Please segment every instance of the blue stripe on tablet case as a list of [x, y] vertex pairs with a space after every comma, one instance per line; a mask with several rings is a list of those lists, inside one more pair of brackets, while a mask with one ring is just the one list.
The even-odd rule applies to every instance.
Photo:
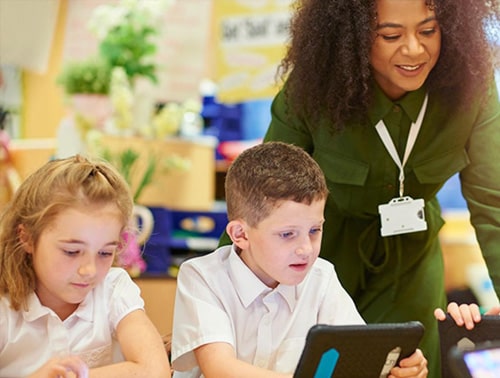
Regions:
[[331, 377], [333, 373], [339, 357], [339, 352], [335, 349], [332, 348], [327, 351], [323, 353], [315, 373], [314, 378], [322, 378]]

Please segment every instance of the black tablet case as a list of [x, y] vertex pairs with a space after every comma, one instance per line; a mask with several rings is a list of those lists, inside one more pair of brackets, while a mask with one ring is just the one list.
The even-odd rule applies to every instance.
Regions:
[[293, 378], [313, 378], [319, 363], [324, 353], [332, 348], [336, 350], [339, 356], [331, 377], [338, 378], [371, 378], [378, 377], [383, 368], [390, 351], [397, 347], [402, 348], [398, 360], [410, 356], [416, 349], [424, 332], [424, 326], [418, 321], [401, 323], [384, 323], [361, 325], [336, 326], [328, 325], [315, 325], [309, 330], [303, 351]]
[[446, 320], [442, 321], [438, 321], [438, 325], [440, 341], [442, 378], [449, 378], [454, 377], [449, 364], [449, 355], [453, 347], [457, 347], [459, 342], [463, 344], [465, 339], [465, 343], [468, 343], [472, 345], [488, 341], [492, 341], [500, 339], [500, 316], [483, 315], [481, 320], [472, 330], [468, 330], [463, 326], [458, 326], [451, 316], [448, 314]]
[[[475, 378], [476, 374], [469, 367], [465, 359], [467, 354], [474, 354], [486, 352], [493, 350], [498, 352], [495, 357], [495, 363], [494, 372], [488, 369], [488, 373], [492, 376], [500, 377], [500, 370], [498, 366], [500, 365], [500, 359], [497, 359], [497, 356], [500, 356], [500, 341], [484, 341], [486, 342], [477, 343], [473, 349], [469, 350], [464, 350], [455, 346], [451, 348], [448, 354], [448, 358], [451, 376], [455, 378]], [[483, 360], [481, 364], [484, 369], [487, 365]]]

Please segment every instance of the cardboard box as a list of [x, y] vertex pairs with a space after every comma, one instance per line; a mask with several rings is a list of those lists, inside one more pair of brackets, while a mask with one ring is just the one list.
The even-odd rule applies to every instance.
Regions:
[[[115, 153], [131, 148], [140, 153], [140, 158], [132, 181], [132, 189], [137, 184], [148, 164], [149, 158], [154, 158], [158, 164], [154, 176], [153, 183], [146, 187], [137, 201], [138, 204], [151, 207], [166, 207], [170, 209], [187, 210], [210, 210], [213, 206], [215, 199], [215, 150], [216, 144], [214, 139], [210, 137], [202, 137], [192, 140], [176, 138], [161, 140], [152, 140], [136, 137], [126, 137], [106, 135], [103, 139], [103, 145]], [[186, 169], [169, 169], [167, 163], [172, 157], [179, 158], [188, 165]]]
[[9, 149], [11, 156], [12, 162], [21, 179], [24, 180], [30, 174], [54, 157], [56, 150], [56, 139], [52, 139], [14, 139], [10, 141]]
[[467, 277], [467, 271], [470, 266], [476, 264], [485, 265], [475, 234], [474, 230], [469, 220], [469, 214], [467, 210], [461, 211], [447, 211], [442, 213], [446, 223], [440, 231], [440, 239], [443, 252], [444, 265], [445, 269], [445, 287], [447, 291], [458, 290], [462, 290], [469, 287], [469, 283]]

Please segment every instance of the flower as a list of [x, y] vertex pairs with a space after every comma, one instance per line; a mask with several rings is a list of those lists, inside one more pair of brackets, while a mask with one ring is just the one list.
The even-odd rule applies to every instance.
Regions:
[[170, 102], [163, 106], [158, 112], [152, 119], [151, 123], [153, 132], [155, 136], [161, 139], [165, 138], [165, 137], [177, 134], [182, 120], [182, 110], [179, 104], [174, 102]]
[[134, 98], [127, 75], [123, 67], [115, 67], [112, 71], [110, 87], [110, 98], [114, 109], [113, 120], [114, 127], [120, 130], [126, 130], [132, 128], [132, 107]]
[[142, 256], [142, 252], [138, 243], [136, 234], [132, 231], [126, 231], [123, 233], [123, 237], [126, 244], [125, 250], [118, 256], [117, 260], [117, 264], [127, 270], [127, 271], [131, 277], [137, 277], [146, 270], [147, 266], [145, 261]]
[[154, 116], [152, 117], [150, 129], [143, 131], [143, 135], [151, 136], [152, 135], [160, 139], [162, 139], [176, 134], [187, 135], [185, 128], [189, 127], [188, 123], [197, 124], [197, 132], [201, 133], [201, 131], [203, 120], [200, 114], [202, 106], [201, 102], [196, 99], [188, 99], [181, 103], [169, 102], [162, 106]]
[[157, 67], [153, 59], [157, 51], [155, 38], [159, 36], [163, 25], [162, 18], [167, 7], [172, 4], [174, 0], [150, 0], [146, 1], [134, 0], [123, 0], [116, 5], [104, 4], [95, 8], [87, 26], [99, 40], [99, 54], [113, 67], [119, 66], [123, 67], [132, 83], [134, 78], [142, 76], [149, 78], [152, 82], [157, 83], [156, 71]]

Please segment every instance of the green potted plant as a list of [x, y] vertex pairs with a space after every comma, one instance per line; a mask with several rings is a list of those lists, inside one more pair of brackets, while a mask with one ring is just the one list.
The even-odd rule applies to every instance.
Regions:
[[111, 75], [111, 68], [107, 62], [99, 58], [91, 58], [80, 61], [69, 61], [64, 65], [61, 73], [57, 78], [57, 83], [61, 85], [66, 95], [71, 96], [77, 94], [107, 95], [109, 92], [109, 87]]
[[93, 57], [79, 61], [69, 61], [64, 65], [60, 74], [56, 79], [56, 83], [60, 85], [68, 99], [70, 106], [74, 111], [79, 124], [86, 125], [83, 129], [96, 127], [101, 128], [112, 113], [112, 107], [109, 99], [110, 81], [112, 68], [104, 59]]
[[88, 27], [98, 40], [99, 55], [113, 67], [123, 67], [133, 87], [137, 78], [148, 78], [153, 84], [158, 84], [156, 56], [159, 39], [164, 23], [163, 15], [167, 8], [172, 4], [173, 0], [144, 1], [138, 0], [122, 0], [112, 4], [102, 4], [95, 8], [88, 23]]
[[[128, 110], [130, 117], [114, 120], [115, 131], [121, 133], [140, 134], [140, 130], [149, 124], [151, 115], [154, 111], [155, 104], [153, 86], [159, 83], [158, 74], [159, 63], [156, 56], [165, 21], [164, 16], [166, 9], [176, 0], [157, 0], [153, 1], [133, 0], [118, 0], [98, 5], [93, 11], [86, 26], [97, 39], [97, 55], [115, 69], [120, 68], [127, 77], [133, 99]], [[115, 103], [116, 97], [111, 92], [111, 98]], [[122, 92], [121, 106], [124, 105], [124, 96]]]
[[123, 67], [129, 79], [133, 83], [137, 77], [146, 77], [156, 84], [158, 83], [156, 72], [157, 67], [153, 60], [157, 50], [154, 38], [158, 33], [156, 29], [147, 25], [137, 27], [138, 22], [134, 20], [134, 13], [131, 12], [124, 17], [123, 23], [112, 28], [99, 44], [99, 51], [102, 57], [113, 66]]
[[[130, 147], [120, 152], [112, 152], [110, 149], [104, 148], [102, 152], [102, 157], [114, 165], [120, 172], [130, 186], [133, 193], [133, 199], [136, 203], [144, 189], [144, 188], [151, 184], [153, 179], [154, 173], [157, 167], [156, 157], [154, 155], [150, 155], [146, 167], [137, 167], [140, 156], [140, 153]], [[136, 180], [133, 178], [139, 178]]]

